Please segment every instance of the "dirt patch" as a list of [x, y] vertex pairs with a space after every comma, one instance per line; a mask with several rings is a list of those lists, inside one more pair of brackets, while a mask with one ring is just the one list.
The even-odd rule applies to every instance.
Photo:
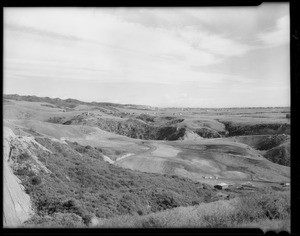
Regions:
[[153, 144], [156, 148], [156, 150], [152, 152], [152, 155], [162, 157], [175, 157], [180, 151], [180, 150], [175, 148], [171, 146], [161, 144], [153, 143]]

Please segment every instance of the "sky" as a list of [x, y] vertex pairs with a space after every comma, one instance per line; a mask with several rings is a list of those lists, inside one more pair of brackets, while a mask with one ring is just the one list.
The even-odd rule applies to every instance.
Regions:
[[288, 3], [265, 3], [256, 7], [211, 7], [145, 8], [76, 8], [4, 8], [4, 94], [13, 94], [58, 97], [63, 99], [72, 98], [84, 101], [111, 102], [126, 104], [137, 104], [164, 107], [237, 107], [290, 106], [290, 65], [289, 48], [290, 41], [289, 30], [290, 20]]

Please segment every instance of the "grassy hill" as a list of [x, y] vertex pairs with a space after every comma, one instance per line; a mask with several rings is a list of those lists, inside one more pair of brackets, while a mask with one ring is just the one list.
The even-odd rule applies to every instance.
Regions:
[[[252, 192], [263, 193], [268, 189], [275, 191], [286, 189], [279, 184], [290, 180], [290, 168], [279, 164], [288, 165], [289, 137], [289, 123], [284, 115], [287, 110], [283, 107], [269, 113], [273, 120], [255, 117], [258, 111], [241, 110], [214, 110], [205, 112], [201, 109], [186, 110], [171, 108], [154, 108], [143, 106], [97, 103], [86, 103], [71, 99], [64, 100], [27, 96], [7, 95], [4, 104], [4, 126], [14, 133], [9, 142], [10, 158], [8, 164], [14, 173], [20, 180], [32, 202], [35, 215], [26, 225], [52, 226], [56, 225], [74, 227], [95, 224], [96, 220], [128, 215], [141, 217], [154, 213], [180, 207], [196, 206], [203, 203], [239, 197]], [[233, 186], [230, 191], [216, 190], [213, 186], [224, 181]], [[242, 187], [250, 181], [253, 185], [252, 189]], [[255, 133], [263, 134], [263, 137], [255, 138]], [[230, 117], [231, 124], [226, 123]], [[242, 133], [245, 136], [234, 136]], [[252, 113], [254, 118], [248, 118]]]
[[[272, 230], [277, 232], [284, 231], [290, 231], [290, 220], [287, 218], [290, 213], [290, 203], [289, 192], [278, 192], [275, 194], [268, 192], [261, 194], [256, 194], [254, 193], [229, 200], [221, 200], [211, 203], [202, 203], [195, 206], [181, 207], [157, 213], [152, 213], [146, 216], [129, 216], [129, 215], [111, 218], [112, 219], [99, 219], [94, 227], [109, 227], [117, 228], [121, 227], [132, 228], [193, 228], [197, 227], [202, 228], [235, 228], [244, 227], [248, 228], [257, 227], [261, 228], [265, 232]], [[276, 204], [272, 204], [275, 200]]]
[[92, 216], [103, 217], [109, 217], [117, 215], [132, 214], [136, 213], [141, 215], [172, 208], [179, 206], [185, 206], [198, 204], [201, 202], [209, 202], [218, 199], [216, 192], [213, 188], [205, 184], [197, 183], [190, 180], [176, 176], [170, 176], [150, 174], [126, 170], [117, 166], [109, 164], [103, 160], [102, 150], [98, 148], [94, 148], [90, 146], [83, 146], [73, 142], [62, 143], [45, 137], [35, 137], [33, 142], [27, 143], [27, 149], [21, 148], [20, 145], [13, 144], [13, 150], [10, 157], [12, 161], [11, 166], [14, 173], [20, 179], [25, 188], [25, 192], [30, 195], [36, 214], [42, 217], [50, 216], [56, 213], [73, 213], [79, 216], [88, 224]]

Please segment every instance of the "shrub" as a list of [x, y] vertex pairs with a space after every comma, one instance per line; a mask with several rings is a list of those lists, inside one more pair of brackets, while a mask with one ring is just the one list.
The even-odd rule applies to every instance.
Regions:
[[157, 210], [164, 210], [177, 207], [179, 205], [170, 194], [164, 193], [160, 193], [162, 194], [155, 194], [155, 201], [157, 208]]
[[43, 162], [41, 163], [46, 163], [46, 158], [42, 156], [38, 156], [39, 161]]
[[239, 217], [245, 220], [249, 220], [251, 221], [263, 218], [274, 219], [283, 219], [290, 215], [290, 200], [288, 195], [285, 191], [285, 193], [279, 193], [255, 194], [247, 196], [242, 197], [240, 202], [237, 206], [237, 210], [239, 214]]
[[96, 216], [100, 218], [108, 218], [113, 216], [112, 212], [111, 211], [108, 207], [100, 206], [99, 206], [96, 211]]
[[17, 169], [14, 169], [14, 174], [20, 176], [26, 176], [30, 177], [35, 176], [35, 173], [27, 166], [22, 167]]
[[85, 225], [89, 225], [90, 224], [92, 219], [94, 216], [93, 215], [89, 213], [86, 213], [82, 215], [82, 218]]
[[49, 216], [50, 215], [45, 216], [41, 216], [37, 215], [33, 216], [31, 219], [24, 223], [24, 226], [29, 227], [68, 227], [66, 228], [73, 227], [82, 227], [84, 226], [82, 218], [77, 215], [73, 213], [54, 213], [53, 215]]
[[33, 176], [35, 177], [31, 177], [30, 182], [32, 185], [37, 185], [41, 184], [42, 180], [39, 176]]
[[69, 212], [71, 212], [78, 213], [80, 209], [80, 205], [79, 201], [78, 201], [75, 199], [71, 199], [64, 201], [62, 204], [63, 209]]
[[18, 161], [24, 162], [25, 161], [30, 159], [30, 155], [27, 153], [21, 153], [18, 157]]
[[[84, 147], [79, 144], [68, 142], [68, 145], [59, 143], [46, 138], [39, 137], [35, 140], [52, 152], [47, 159], [46, 167], [52, 172], [50, 174], [39, 172], [39, 177], [33, 178], [22, 178], [25, 189], [30, 195], [34, 206], [38, 214], [43, 215], [52, 215], [55, 213], [74, 213], [82, 218], [87, 224], [94, 213], [98, 217], [111, 217], [123, 214], [136, 214], [142, 215], [153, 212], [173, 208], [179, 206], [185, 206], [207, 201], [211, 200], [212, 189], [205, 189], [201, 188], [202, 185], [191, 180], [187, 179], [163, 175], [138, 172], [124, 169], [117, 166], [108, 164], [100, 158], [94, 158], [101, 155], [100, 150], [92, 147]], [[48, 153], [41, 150], [38, 155], [44, 156]], [[84, 150], [84, 153], [80, 154], [74, 149]]]
[[[261, 227], [267, 221], [269, 229], [282, 227], [289, 228], [285, 221], [289, 221], [290, 213], [290, 203], [289, 194], [286, 192], [268, 192], [270, 193], [261, 194], [257, 193], [236, 198], [228, 201], [222, 200], [212, 203], [202, 203], [197, 206], [181, 207], [156, 213], [152, 213], [147, 216], [129, 216], [125, 220], [136, 227], [151, 228], [174, 227], [196, 227], [207, 228], [246, 227], [251, 225], [253, 227]], [[128, 224], [120, 222], [119, 217], [108, 219], [100, 226], [104, 227], [108, 226], [123, 227]], [[116, 220], [119, 223], [115, 224]]]
[[145, 114], [140, 114], [140, 115], [136, 117], [138, 119], [149, 122], [154, 122], [154, 119], [155, 117]]
[[115, 156], [116, 154], [117, 156], [122, 154], [123, 153], [119, 150], [116, 150], [115, 152]]
[[202, 219], [204, 222], [204, 226], [208, 228], [223, 228], [230, 227], [230, 224], [228, 216], [224, 215], [224, 213], [218, 213], [220, 214], [204, 215], [202, 218]]
[[151, 217], [147, 217], [141, 220], [139, 223], [141, 226], [141, 227], [146, 228], [160, 228], [164, 227], [164, 223], [163, 225], [162, 222], [158, 221], [160, 220], [154, 217], [156, 216], [149, 216]]

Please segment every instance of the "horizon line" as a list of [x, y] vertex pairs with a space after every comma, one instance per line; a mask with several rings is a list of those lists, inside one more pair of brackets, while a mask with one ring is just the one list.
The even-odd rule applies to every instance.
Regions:
[[76, 98], [69, 98], [63, 99], [59, 97], [55, 97], [43, 96], [45, 97], [34, 95], [29, 95], [9, 94], [4, 94], [3, 92], [3, 99], [5, 95], [6, 96], [15, 96], [13, 95], [21, 96], [26, 97], [24, 96], [31, 97], [46, 98], [55, 99], [59, 99], [63, 101], [70, 100], [68, 99], [76, 100], [80, 102], [89, 103], [104, 103], [117, 104], [125, 106], [143, 106], [157, 108], [161, 108], [165, 109], [170, 108], [178, 108], [197, 109], [229, 109], [248, 108], [290, 108], [290, 106], [246, 106], [240, 107], [242, 106], [232, 107], [198, 107], [178, 106], [166, 106], [168, 107], [160, 106], [155, 106], [144, 104], [134, 104], [124, 103], [120, 103], [105, 101], [99, 102], [101, 101], [94, 101], [90, 102], [82, 100], [80, 100]]

